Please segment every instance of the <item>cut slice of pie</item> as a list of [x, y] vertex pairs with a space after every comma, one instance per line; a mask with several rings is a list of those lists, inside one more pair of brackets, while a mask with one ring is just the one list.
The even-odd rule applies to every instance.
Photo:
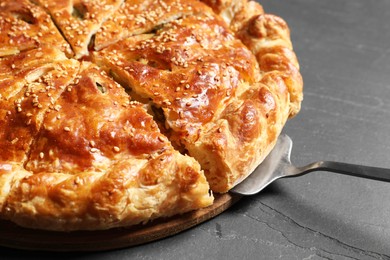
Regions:
[[100, 28], [102, 23], [116, 11], [124, 1], [122, 0], [91, 0], [87, 1], [81, 0], [34, 0], [42, 6], [47, 9], [54, 21], [61, 31], [65, 38], [70, 44], [75, 54], [75, 58], [77, 59], [88, 55], [88, 46], [92, 44], [94, 35]]
[[[178, 214], [210, 205], [214, 199], [209, 193], [209, 186], [197, 162], [192, 158], [185, 156], [174, 150], [167, 138], [159, 132], [157, 125], [146, 111], [144, 105], [130, 100], [124, 90], [95, 65], [85, 62], [72, 84], [68, 84], [60, 97], [52, 102], [51, 109], [46, 110], [42, 125], [30, 146], [24, 168], [12, 166], [12, 171], [20, 173], [12, 178], [8, 178], [8, 188], [2, 188], [8, 192], [0, 197], [7, 199], [3, 203], [3, 216], [23, 226], [55, 230], [96, 229], [105, 229], [120, 226], [127, 226], [149, 221], [154, 218]], [[1, 164], [1, 179], [8, 177], [6, 164]], [[38, 117], [37, 111], [29, 111], [31, 118]], [[13, 160], [7, 157], [2, 159], [8, 163]], [[15, 136], [22, 135], [16, 131]]]
[[150, 32], [158, 29], [163, 24], [175, 20], [184, 16], [195, 15], [199, 13], [206, 13], [212, 10], [207, 10], [206, 6], [195, 0], [181, 1], [183, 0], [134, 0], [132, 1], [126, 1], [121, 8], [106, 20], [102, 25], [100, 29], [96, 34], [94, 45], [95, 50], [99, 50], [111, 44], [128, 37]]
[[[93, 54], [95, 62], [106, 69], [118, 82], [141, 98], [150, 99], [160, 119], [165, 132], [177, 148], [195, 158], [201, 163], [212, 189], [218, 192], [226, 192], [255, 168], [264, 158], [272, 147], [290, 113], [288, 85], [283, 78], [288, 76], [270, 69], [262, 71], [252, 53], [226, 26], [219, 17], [207, 14], [190, 15], [161, 25], [159, 29], [152, 33], [130, 37], [111, 45], [99, 52]], [[275, 53], [271, 60], [276, 62], [284, 57]]]
[[38, 48], [1, 59], [0, 60], [0, 113], [1, 117], [0, 126], [0, 162], [6, 162], [8, 161], [22, 163], [26, 161], [30, 146], [35, 139], [39, 131], [47, 111], [55, 109], [54, 103], [64, 90], [66, 85], [73, 81], [79, 69], [79, 62], [75, 60], [69, 60], [63, 53], [58, 50], [49, 48], [44, 49]]
[[21, 0], [17, 1], [11, 0], [3, 0], [0, 4], [0, 57], [17, 54], [22, 51], [30, 50], [41, 47], [44, 45], [61, 50], [69, 56], [72, 55], [72, 51], [69, 45], [63, 38], [51, 19], [50, 15], [46, 13], [43, 9], [39, 7], [27, 0]]
[[30, 148], [37, 136], [43, 123], [43, 119], [48, 111], [55, 109], [54, 102], [61, 94], [65, 90], [65, 86], [69, 84], [75, 77], [79, 69], [79, 62], [74, 60], [68, 60], [64, 54], [58, 50], [49, 48], [45, 49], [38, 48], [0, 59], [0, 171], [0, 215], [3, 215], [4, 206], [11, 191], [17, 184], [19, 180], [32, 174], [24, 168], [24, 167], [30, 152]]

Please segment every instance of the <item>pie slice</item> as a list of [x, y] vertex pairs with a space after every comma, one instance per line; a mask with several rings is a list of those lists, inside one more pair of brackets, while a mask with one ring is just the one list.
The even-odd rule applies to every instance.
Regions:
[[42, 6], [46, 8], [66, 39], [70, 44], [75, 54], [75, 58], [77, 59], [82, 57], [88, 55], [88, 47], [93, 40], [94, 35], [100, 28], [102, 23], [116, 11], [124, 1], [122, 0], [92, 0], [88, 1], [78, 0], [34, 0]]
[[111, 44], [130, 36], [146, 33], [158, 29], [160, 25], [177, 19], [184, 16], [193, 15], [200, 13], [210, 12], [210, 10], [205, 9], [205, 6], [198, 1], [192, 0], [187, 1], [177, 0], [135, 0], [131, 1], [126, 1], [121, 8], [105, 21], [100, 29], [97, 33], [94, 43], [95, 50], [99, 50]]
[[41, 47], [44, 45], [56, 48], [70, 56], [72, 51], [68, 43], [63, 38], [55, 26], [50, 17], [43, 9], [33, 4], [27, 0], [13, 1], [15, 0], [5, 0], [0, 2], [0, 57], [17, 54], [22, 51], [30, 50]]
[[48, 110], [55, 109], [54, 102], [61, 94], [65, 90], [65, 86], [71, 82], [75, 77], [79, 67], [78, 61], [72, 60], [68, 60], [63, 53], [55, 49], [39, 49], [24, 52], [17, 55], [9, 56], [0, 60], [0, 113], [1, 117], [0, 126], [0, 162], [5, 162], [9, 161], [21, 163], [25, 162], [31, 144], [35, 138], [41, 126], [44, 117]]
[[99, 52], [93, 54], [95, 62], [105, 68], [122, 85], [142, 98], [151, 100], [156, 114], [160, 115], [161, 125], [165, 127], [164, 131], [178, 149], [197, 159], [201, 163], [212, 189], [217, 192], [226, 192], [256, 167], [269, 152], [289, 115], [289, 93], [286, 84], [279, 74], [269, 70], [269, 72], [260, 70], [255, 57], [245, 45], [235, 37], [220, 18], [206, 14], [199, 14], [195, 16], [187, 16], [164, 24], [155, 32], [131, 37], [111, 45]]
[[54, 109], [47, 111], [42, 126], [31, 147], [25, 169], [29, 174], [18, 180], [14, 180], [3, 208], [3, 216], [23, 226], [54, 230], [105, 229], [120, 226], [127, 226], [149, 221], [153, 218], [178, 214], [210, 205], [214, 199], [209, 193], [209, 186], [198, 163], [192, 158], [185, 156], [174, 150], [167, 138], [159, 132], [157, 125], [146, 111], [144, 105], [130, 100], [129, 96], [125, 93], [121, 86], [112, 81], [106, 74], [94, 65], [84, 62], [81, 71], [76, 77], [74, 83], [67, 86], [61, 97], [52, 104]]
[[38, 135], [46, 113], [50, 110], [55, 109], [54, 102], [61, 94], [65, 90], [64, 87], [75, 78], [79, 68], [79, 62], [74, 60], [68, 60], [63, 53], [55, 49], [44, 49], [38, 48], [1, 59], [0, 60], [0, 171], [0, 212], [2, 212], [4, 204], [7, 199], [10, 192], [18, 180], [32, 174], [24, 169], [30, 150], [30, 147]]

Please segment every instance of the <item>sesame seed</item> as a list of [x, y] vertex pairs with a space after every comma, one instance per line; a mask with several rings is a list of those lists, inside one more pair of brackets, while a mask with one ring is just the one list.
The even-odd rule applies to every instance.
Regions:
[[89, 143], [90, 146], [93, 147], [96, 145], [95, 141], [91, 140]]
[[89, 150], [93, 153], [97, 152], [100, 150], [96, 148], [92, 148]]
[[119, 152], [120, 150], [120, 148], [116, 146], [114, 146], [113, 149], [115, 152]]
[[161, 136], [159, 136], [158, 139], [159, 141], [164, 142], [164, 138]]
[[64, 127], [64, 131], [69, 132], [72, 130], [68, 127]]
[[42, 152], [40, 152], [39, 156], [42, 160], [44, 157], [44, 153]]

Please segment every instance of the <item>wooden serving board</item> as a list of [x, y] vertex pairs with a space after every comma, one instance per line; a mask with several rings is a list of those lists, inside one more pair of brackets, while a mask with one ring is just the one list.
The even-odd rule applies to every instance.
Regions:
[[101, 231], [87, 231], [63, 232], [43, 231], [23, 228], [16, 225], [11, 222], [0, 220], [0, 246], [29, 250], [58, 251], [68, 252], [77, 251], [99, 251], [129, 247], [146, 243], [167, 237], [188, 229], [214, 217], [223, 212], [236, 202], [241, 197], [227, 193], [220, 195], [215, 195], [215, 200], [213, 205], [206, 208], [170, 218], [158, 220], [145, 225], [139, 225], [129, 228], [120, 228]]

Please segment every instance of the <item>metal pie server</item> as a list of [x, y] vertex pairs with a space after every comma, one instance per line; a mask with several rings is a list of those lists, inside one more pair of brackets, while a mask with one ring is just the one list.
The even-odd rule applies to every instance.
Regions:
[[351, 164], [331, 161], [320, 161], [312, 163], [302, 167], [297, 167], [292, 164], [290, 158], [293, 143], [290, 137], [286, 135], [280, 135], [275, 146], [271, 152], [261, 164], [245, 179], [234, 187], [231, 192], [243, 195], [253, 195], [261, 191], [275, 180], [285, 177], [294, 177], [301, 176], [310, 172], [317, 171], [327, 171], [347, 175], [383, 181], [390, 182], [390, 169]]

